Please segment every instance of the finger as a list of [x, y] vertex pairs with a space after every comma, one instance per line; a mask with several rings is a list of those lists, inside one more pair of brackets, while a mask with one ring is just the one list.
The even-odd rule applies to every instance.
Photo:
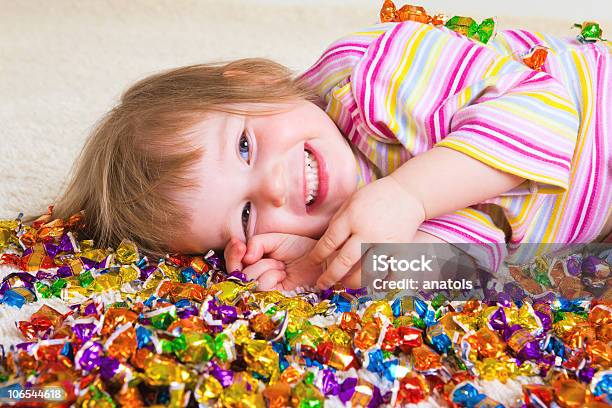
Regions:
[[312, 250], [309, 255], [312, 261], [319, 264], [330, 255], [344, 244], [344, 242], [351, 236], [351, 228], [348, 216], [344, 214], [338, 217], [334, 222], [330, 224], [324, 235], [320, 238], [315, 246]]
[[336, 220], [340, 215], [342, 215], [345, 209], [348, 205], [350, 202], [350, 200], [346, 200], [334, 214], [330, 220], [329, 223], [330, 224]]
[[354, 289], [360, 288], [364, 286], [362, 278], [361, 262], [357, 262], [349, 271], [341, 281], [341, 283], [344, 287]]
[[271, 269], [262, 274], [258, 279], [258, 284], [257, 289], [263, 291], [267, 291], [272, 289], [278, 286], [287, 276], [285, 270]]
[[236, 238], [232, 238], [226, 247], [224, 252], [224, 256], [226, 264], [226, 268], [228, 272], [242, 269], [242, 264], [241, 262], [243, 257], [246, 252], [246, 246], [243, 242]]
[[277, 269], [283, 270], [285, 266], [283, 262], [275, 260], [276, 259], [266, 258], [258, 261], [254, 264], [248, 266], [244, 268], [243, 273], [245, 274], [246, 278], [250, 280], [257, 279], [268, 270]]
[[278, 250], [285, 241], [287, 234], [273, 233], [266, 234], [261, 234], [253, 236], [247, 245], [247, 249], [243, 259], [246, 264], [253, 264], [263, 257], [264, 255]]
[[317, 286], [321, 289], [327, 289], [346, 275], [351, 268], [358, 262], [360, 261], [361, 251], [361, 241], [356, 236], [352, 236], [341, 248], [337, 256], [333, 259], [328, 267], [321, 275], [317, 281]]

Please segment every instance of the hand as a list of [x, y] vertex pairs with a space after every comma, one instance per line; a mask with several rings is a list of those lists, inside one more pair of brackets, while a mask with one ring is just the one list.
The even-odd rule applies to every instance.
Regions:
[[[336, 282], [340, 281], [350, 271], [350, 276], [357, 269], [360, 262], [361, 252], [361, 243], [366, 242], [378, 243], [391, 242], [410, 242], [414, 236], [419, 226], [425, 219], [425, 214], [422, 203], [405, 189], [393, 178], [393, 177], [389, 176], [370, 183], [354, 193], [332, 218], [327, 229], [310, 254], [310, 258], [315, 264], [319, 264], [327, 258], [328, 264], [327, 268], [317, 281], [317, 286], [322, 289], [328, 288]], [[337, 255], [332, 261], [329, 257], [334, 251], [338, 251]]]
[[298, 235], [275, 233], [254, 235], [246, 245], [238, 239], [232, 239], [225, 249], [226, 264], [235, 267], [245, 266], [242, 272], [250, 279], [258, 279], [258, 290], [292, 290], [299, 286], [313, 287], [322, 270], [322, 266], [313, 262], [308, 256], [309, 251], [315, 246], [316, 240]]

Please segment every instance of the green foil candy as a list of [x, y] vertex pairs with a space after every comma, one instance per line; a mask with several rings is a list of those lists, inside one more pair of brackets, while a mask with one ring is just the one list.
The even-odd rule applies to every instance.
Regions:
[[607, 41], [602, 38], [603, 31], [598, 23], [592, 22], [585, 22], [582, 24], [574, 24], [574, 28], [579, 28], [581, 31], [576, 39], [582, 43], [586, 43], [600, 41]]
[[479, 41], [486, 44], [494, 34], [495, 30], [495, 22], [493, 18], [488, 18], [484, 20], [479, 24], [471, 17], [454, 16], [447, 21], [445, 25], [449, 29], [465, 36], [471, 39]]

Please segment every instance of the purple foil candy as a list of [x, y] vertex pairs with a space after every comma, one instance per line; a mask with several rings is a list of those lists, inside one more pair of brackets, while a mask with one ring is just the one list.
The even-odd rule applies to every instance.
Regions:
[[552, 320], [550, 315], [545, 313], [540, 312], [539, 310], [535, 310], [535, 314], [540, 320], [542, 324], [543, 332], [547, 332], [552, 329]]
[[246, 282], [247, 280], [246, 275], [240, 271], [238, 270], [234, 270], [236, 271], [232, 271], [228, 276], [229, 277], [233, 277], [238, 279], [241, 281]]
[[0, 295], [4, 294], [8, 289], [20, 287], [25, 287], [29, 289], [34, 289], [33, 285], [36, 280], [36, 278], [28, 273], [24, 272], [14, 272], [16, 273], [11, 273], [4, 277], [2, 284], [0, 287]]
[[372, 385], [372, 389], [373, 391], [372, 396], [369, 403], [368, 404], [368, 408], [374, 408], [379, 407], [382, 403], [383, 402], [382, 397], [380, 391], [380, 389], [374, 385]]
[[100, 365], [101, 361], [101, 357], [103, 353], [103, 346], [98, 342], [91, 342], [91, 341], [84, 344], [78, 352], [76, 356], [78, 363], [81, 368], [85, 370], [90, 371], [96, 368]]
[[73, 325], [72, 329], [74, 334], [83, 342], [89, 341], [96, 331], [96, 325], [92, 322], [87, 323], [77, 323]]
[[325, 396], [332, 395], [338, 395], [340, 391], [340, 386], [334, 372], [328, 369], [324, 369], [322, 379], [322, 390]]
[[57, 272], [57, 276], [62, 278], [69, 277], [73, 275], [72, 269], [68, 266], [65, 265], [58, 268]]
[[109, 255], [96, 264], [95, 268], [98, 269], [103, 269], [110, 268], [113, 259], [113, 255]]
[[199, 315], [199, 311], [197, 307], [193, 306], [189, 306], [184, 308], [177, 311], [177, 315], [179, 319], [184, 319], [193, 316], [197, 316]]
[[507, 292], [501, 292], [500, 294], [499, 292], [497, 299], [497, 303], [501, 306], [505, 307], [509, 307], [512, 306], [512, 300], [510, 296]]
[[223, 324], [229, 324], [237, 320], [237, 311], [235, 307], [227, 305], [221, 305], [218, 309], [218, 318], [220, 318], [221, 319]]
[[210, 372], [211, 375], [218, 380], [221, 385], [225, 388], [229, 387], [233, 382], [233, 371], [229, 370], [223, 370], [220, 366], [213, 362]]
[[41, 280], [50, 279], [54, 277], [54, 275], [52, 272], [44, 270], [38, 270], [36, 274], [36, 279]]
[[102, 379], [106, 381], [110, 380], [117, 374], [120, 364], [118, 360], [108, 357], [104, 357], [100, 365], [100, 375]]
[[76, 241], [72, 239], [71, 238], [71, 234], [72, 233], [68, 232], [61, 237], [60, 242], [58, 247], [60, 252], [74, 253], [77, 249]]
[[96, 306], [94, 302], [90, 302], [85, 308], [84, 311], [84, 315], [88, 315], [97, 314], [98, 312]]
[[499, 307], [498, 309], [489, 316], [489, 323], [492, 329], [499, 331], [504, 329], [507, 325], [507, 322], [505, 314], [503, 308]]
[[59, 247], [52, 243], [48, 242], [43, 244], [45, 251], [49, 257], [53, 258], [57, 255], [59, 251]]
[[88, 258], [82, 257], [80, 257], [81, 261], [83, 262], [84, 268], [85, 269], [92, 269], [96, 267], [97, 263], [97, 262]]
[[27, 352], [31, 352], [34, 345], [39, 343], [37, 342], [22, 342], [24, 343], [19, 343], [14, 346], [19, 350], [22, 350]]
[[516, 301], [523, 300], [526, 296], [524, 289], [516, 282], [509, 282], [504, 285], [504, 291], [501, 295], [507, 296], [507, 301]]
[[322, 291], [321, 291], [320, 295], [322, 299], [329, 299], [333, 296], [334, 292], [333, 289], [329, 288]]
[[521, 326], [517, 324], [511, 326], [507, 326], [503, 329], [503, 333], [504, 341], [506, 341], [507, 342], [514, 333], [522, 329], [522, 326]]
[[590, 256], [583, 260], [582, 265], [582, 270], [583, 274], [590, 277], [603, 278], [607, 278], [610, 274], [610, 265], [602, 259], [595, 256]]
[[26, 256], [31, 254], [33, 251], [32, 247], [27, 247], [29, 248], [26, 248], [22, 254], [22, 257], [26, 257]]
[[220, 270], [221, 268], [221, 261], [219, 257], [213, 252], [211, 252], [210, 255], [205, 256], [205, 261], [216, 270]]
[[366, 295], [367, 293], [367, 288], [365, 287], [361, 287], [363, 288], [353, 288], [355, 289], [350, 288], [346, 288], [346, 291], [347, 293], [357, 297]]
[[143, 282], [144, 281], [157, 269], [157, 266], [155, 265], [150, 265], [145, 268], [141, 268], [140, 278]]
[[523, 360], [536, 360], [541, 358], [542, 354], [539, 345], [539, 341], [531, 341], [526, 343], [519, 353], [519, 357]]
[[575, 276], [579, 276], [581, 273], [581, 257], [577, 255], [570, 255], [567, 259], [566, 263], [567, 271], [570, 275]]
[[581, 381], [587, 384], [590, 384], [595, 373], [595, 369], [592, 367], [586, 367], [581, 370], [580, 371], [578, 377]]
[[355, 391], [355, 387], [357, 384], [357, 378], [348, 377], [341, 385], [340, 390], [338, 396], [341, 401], [345, 404], [351, 399]]

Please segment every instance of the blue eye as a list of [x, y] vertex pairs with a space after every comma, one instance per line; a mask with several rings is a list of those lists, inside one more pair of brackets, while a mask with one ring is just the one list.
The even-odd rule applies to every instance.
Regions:
[[243, 230], [246, 238], [247, 235], [248, 237], [248, 228], [251, 210], [251, 203], [247, 202], [244, 207], [243, 209], [241, 218]]
[[238, 146], [241, 157], [248, 163], [250, 162], [250, 144], [248, 139], [244, 133], [243, 133], [239, 140]]

